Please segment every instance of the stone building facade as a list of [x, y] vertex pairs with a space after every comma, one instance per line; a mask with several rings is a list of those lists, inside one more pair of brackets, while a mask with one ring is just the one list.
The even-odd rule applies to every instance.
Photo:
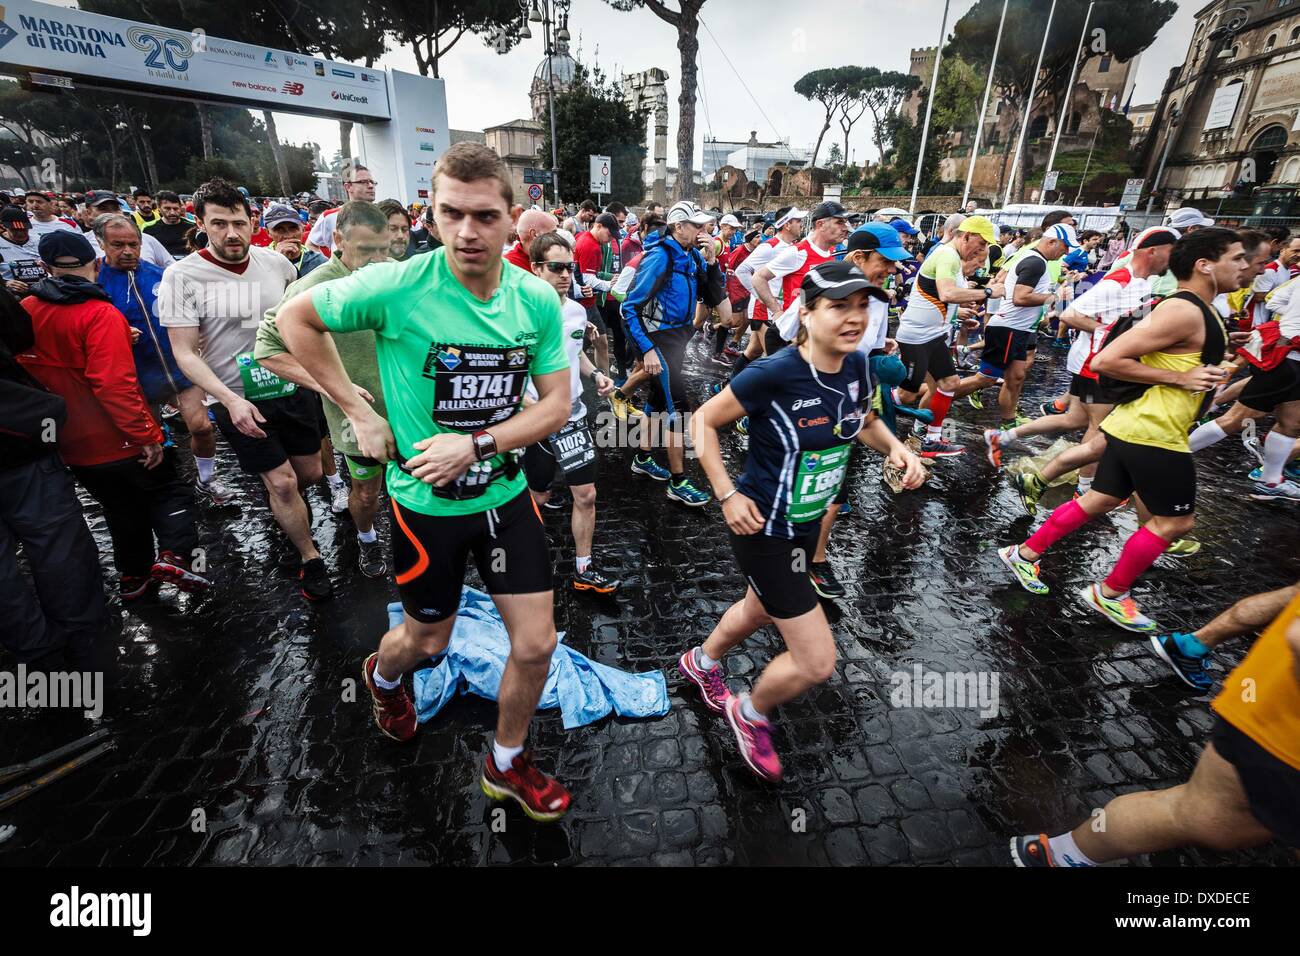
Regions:
[[1183, 63], [1171, 71], [1153, 120], [1145, 171], [1149, 186], [1163, 193], [1166, 202], [1187, 202], [1218, 197], [1235, 187], [1238, 196], [1250, 196], [1264, 186], [1272, 190], [1300, 187], [1300, 0], [1213, 0], [1197, 12], [1195, 29]]

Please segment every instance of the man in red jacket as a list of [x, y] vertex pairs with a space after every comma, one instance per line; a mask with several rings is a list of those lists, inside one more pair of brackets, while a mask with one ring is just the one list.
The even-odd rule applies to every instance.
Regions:
[[[68, 418], [58, 437], [60, 452], [78, 480], [102, 506], [112, 540], [123, 600], [136, 600], [167, 580], [188, 591], [204, 591], [210, 582], [191, 566], [197, 543], [193, 494], [176, 474], [174, 452], [162, 449], [163, 435], [152, 415], [137, 380], [129, 324], [95, 282], [98, 266], [93, 246], [79, 233], [60, 231], [47, 234], [40, 240], [39, 254], [52, 276], [33, 284], [21, 304], [31, 317], [35, 344], [17, 356], [24, 368], [67, 404]], [[154, 534], [161, 548], [155, 558]]]

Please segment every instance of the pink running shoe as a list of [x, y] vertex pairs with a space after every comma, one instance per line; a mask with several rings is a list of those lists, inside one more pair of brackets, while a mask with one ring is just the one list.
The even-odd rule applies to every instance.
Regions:
[[752, 722], [742, 714], [741, 697], [731, 696], [726, 703], [726, 717], [734, 732], [741, 755], [747, 764], [761, 779], [772, 782], [779, 782], [782, 778], [782, 766], [772, 746], [770, 725], [766, 722]]
[[694, 648], [687, 650], [679, 659], [679, 671], [689, 680], [698, 686], [703, 700], [707, 707], [716, 713], [724, 713], [728, 702], [732, 696], [723, 680], [721, 665], [706, 671], [699, 667], [695, 659]]

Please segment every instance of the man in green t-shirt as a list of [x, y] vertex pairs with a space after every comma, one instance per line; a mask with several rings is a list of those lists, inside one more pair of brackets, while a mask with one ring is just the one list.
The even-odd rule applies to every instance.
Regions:
[[[553, 289], [539, 278], [502, 262], [501, 253], [511, 226], [512, 183], [502, 160], [489, 148], [465, 141], [450, 148], [441, 158], [434, 177], [434, 213], [443, 248], [405, 261], [380, 263], [317, 287], [282, 305], [276, 322], [287, 348], [351, 420], [362, 454], [387, 462], [387, 483], [392, 509], [396, 579], [405, 613], [402, 623], [388, 631], [362, 668], [380, 730], [398, 740], [411, 740], [418, 727], [413, 703], [401, 680], [406, 671], [446, 650], [458, 609], [467, 558], [470, 552], [507, 628], [512, 648], [500, 684], [496, 739], [482, 769], [481, 787], [493, 799], [515, 798], [533, 820], [552, 821], [567, 811], [571, 797], [560, 784], [537, 770], [523, 747], [556, 644], [549, 544], [514, 451], [546, 438], [567, 423], [570, 409], [569, 363], [564, 348], [561, 304]], [[373, 329], [387, 412], [387, 422], [354, 389], [327, 333], [351, 332]], [[539, 400], [522, 411], [520, 400], [531, 378]]]
[[[380, 206], [356, 199], [343, 205], [337, 213], [334, 252], [329, 260], [286, 288], [281, 302], [266, 312], [258, 329], [253, 356], [257, 363], [285, 380], [323, 394], [323, 389], [303, 368], [300, 362], [288, 353], [276, 323], [279, 307], [297, 295], [322, 283], [345, 277], [364, 266], [386, 261], [390, 250], [389, 225]], [[363, 575], [379, 578], [387, 573], [387, 563], [373, 523], [378, 507], [384, 468], [380, 462], [362, 454], [345, 413], [326, 396], [322, 399], [332, 448], [343, 454], [352, 478], [347, 505], [357, 531], [359, 547], [358, 564]], [[351, 382], [371, 396], [377, 415], [387, 417], [373, 331], [365, 329], [331, 334], [335, 348]]]

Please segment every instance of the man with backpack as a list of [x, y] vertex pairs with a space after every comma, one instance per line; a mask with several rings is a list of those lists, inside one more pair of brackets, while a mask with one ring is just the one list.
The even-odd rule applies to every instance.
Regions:
[[1084, 603], [1126, 630], [1150, 634], [1158, 625], [1140, 612], [1128, 591], [1135, 580], [1195, 525], [1196, 474], [1187, 435], [1200, 413], [1205, 395], [1224, 380], [1221, 364], [1228, 346], [1227, 330], [1211, 303], [1218, 293], [1238, 289], [1248, 261], [1238, 234], [1229, 229], [1207, 228], [1178, 240], [1170, 256], [1170, 267], [1178, 282], [1177, 290], [1146, 316], [1125, 327], [1127, 320], [1117, 321], [1091, 363], [1101, 386], [1112, 393], [1118, 407], [1101, 423], [1108, 440], [1090, 492], [1059, 506], [1027, 542], [1001, 550], [998, 555], [1023, 588], [1037, 595], [1050, 590], [1039, 578], [1039, 559], [1049, 547], [1100, 515], [1112, 512], [1136, 492], [1154, 517], [1129, 538], [1114, 569], [1104, 581], [1088, 585], [1079, 595]]

